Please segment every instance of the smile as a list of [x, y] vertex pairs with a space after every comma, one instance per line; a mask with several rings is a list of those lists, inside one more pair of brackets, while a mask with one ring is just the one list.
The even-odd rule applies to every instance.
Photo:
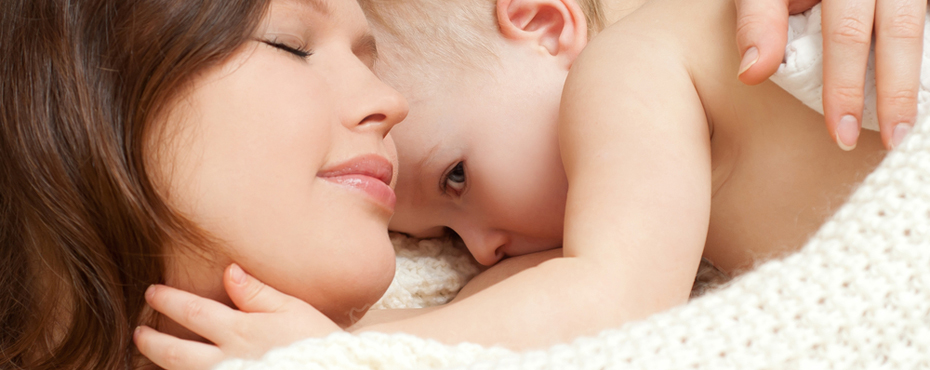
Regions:
[[322, 169], [316, 176], [340, 186], [365, 193], [370, 199], [393, 214], [396, 201], [396, 196], [390, 185], [393, 175], [393, 166], [390, 161], [379, 155], [373, 154], [364, 154], [333, 166]]

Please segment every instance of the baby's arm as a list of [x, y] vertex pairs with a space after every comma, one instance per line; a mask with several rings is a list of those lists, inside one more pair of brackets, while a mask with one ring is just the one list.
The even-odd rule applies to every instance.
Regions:
[[590, 263], [603, 265], [600, 272], [616, 291], [614, 298], [625, 317], [640, 318], [687, 301], [704, 246], [710, 215], [711, 184], [710, 135], [704, 111], [681, 52], [684, 40], [632, 20], [607, 30], [591, 43], [573, 67], [563, 94], [560, 131], [560, 147], [569, 185], [566, 212], [564, 248], [566, 257], [578, 257]]
[[[305, 302], [277, 291], [245, 273], [236, 265], [231, 265], [224, 274], [224, 284], [229, 295], [241, 312], [218, 302], [166, 286], [153, 286], [147, 291], [146, 300], [155, 309], [170, 319], [200, 335], [210, 343], [181, 339], [144, 326], [138, 328], [134, 334], [134, 341], [139, 351], [155, 364], [165, 369], [207, 369], [228, 358], [257, 358], [272, 348], [287, 345], [301, 339], [322, 336], [341, 329]], [[458, 301], [521, 271], [562, 255], [561, 248], [507, 259], [478, 275], [465, 286], [452, 302]], [[411, 318], [438, 309], [442, 306], [424, 308], [379, 310], [371, 311], [346, 331], [366, 326]]]
[[[562, 256], [562, 248], [550, 250], [508, 258], [503, 260], [477, 275], [465, 284], [450, 303], [458, 302], [529, 268], [534, 267], [545, 261]], [[442, 305], [419, 308], [371, 310], [360, 320], [346, 330], [353, 331], [365, 330], [365, 327], [411, 318], [442, 308]]]

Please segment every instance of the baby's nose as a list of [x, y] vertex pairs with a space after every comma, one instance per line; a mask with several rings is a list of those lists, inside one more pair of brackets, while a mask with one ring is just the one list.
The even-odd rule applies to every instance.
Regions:
[[470, 230], [471, 231], [457, 232], [462, 239], [469, 251], [480, 264], [487, 266], [493, 265], [502, 259], [504, 255], [503, 250], [509, 241], [506, 233], [498, 231]]

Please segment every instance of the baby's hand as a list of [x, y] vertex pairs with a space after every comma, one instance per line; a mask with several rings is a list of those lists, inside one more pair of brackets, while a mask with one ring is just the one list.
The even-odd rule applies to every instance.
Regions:
[[[841, 147], [848, 150], [855, 147], [861, 126], [864, 101], [865, 72], [874, 32], [878, 120], [882, 139], [887, 148], [894, 148], [915, 124], [917, 113], [917, 101], [925, 14], [928, 0], [833, 0], [823, 2], [822, 11], [823, 53], [823, 107], [827, 129]], [[737, 41], [742, 58], [739, 79], [748, 84], [760, 83], [775, 73], [783, 58], [787, 41], [788, 15], [802, 12], [817, 4], [820, 0], [738, 0]]]
[[212, 344], [181, 339], [144, 326], [138, 327], [134, 335], [134, 340], [141, 353], [157, 365], [167, 369], [208, 369], [228, 358], [256, 359], [272, 348], [284, 346], [305, 338], [324, 336], [342, 329], [306, 302], [277, 291], [247, 274], [239, 266], [232, 264], [224, 274], [224, 284], [231, 299], [241, 311], [230, 308], [218, 302], [165, 286], [151, 286], [146, 293], [146, 300], [151, 307], [183, 326], [209, 340]]

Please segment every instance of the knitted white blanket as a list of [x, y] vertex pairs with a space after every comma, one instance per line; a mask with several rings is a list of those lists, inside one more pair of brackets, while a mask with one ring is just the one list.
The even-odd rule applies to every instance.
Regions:
[[[878, 368], [901, 369], [930, 368], [930, 129], [927, 106], [930, 73], [922, 73], [919, 123], [905, 141], [871, 174], [845, 204], [797, 254], [768, 263], [685, 305], [615, 329], [544, 350], [520, 353], [468, 344], [450, 346], [404, 334], [367, 333], [355, 336], [341, 332], [322, 339], [309, 339], [269, 353], [260, 361], [229, 360], [217, 367], [221, 370], [299, 369], [429, 369], [444, 368], [503, 369], [851, 369]], [[446, 302], [478, 269], [471, 259], [449, 241], [419, 241], [394, 236], [398, 257], [398, 277], [377, 307], [420, 307]], [[819, 24], [819, 8], [791, 21], [794, 31], [785, 64], [779, 71], [780, 84], [813, 107], [820, 106], [819, 52], [812, 53], [815, 60], [797, 54], [797, 50], [816, 50], [796, 43], [805, 32], [796, 32], [798, 24]], [[874, 97], [865, 119], [874, 122]], [[798, 42], [819, 44], [819, 36]], [[926, 46], [923, 70], [928, 71]]]

